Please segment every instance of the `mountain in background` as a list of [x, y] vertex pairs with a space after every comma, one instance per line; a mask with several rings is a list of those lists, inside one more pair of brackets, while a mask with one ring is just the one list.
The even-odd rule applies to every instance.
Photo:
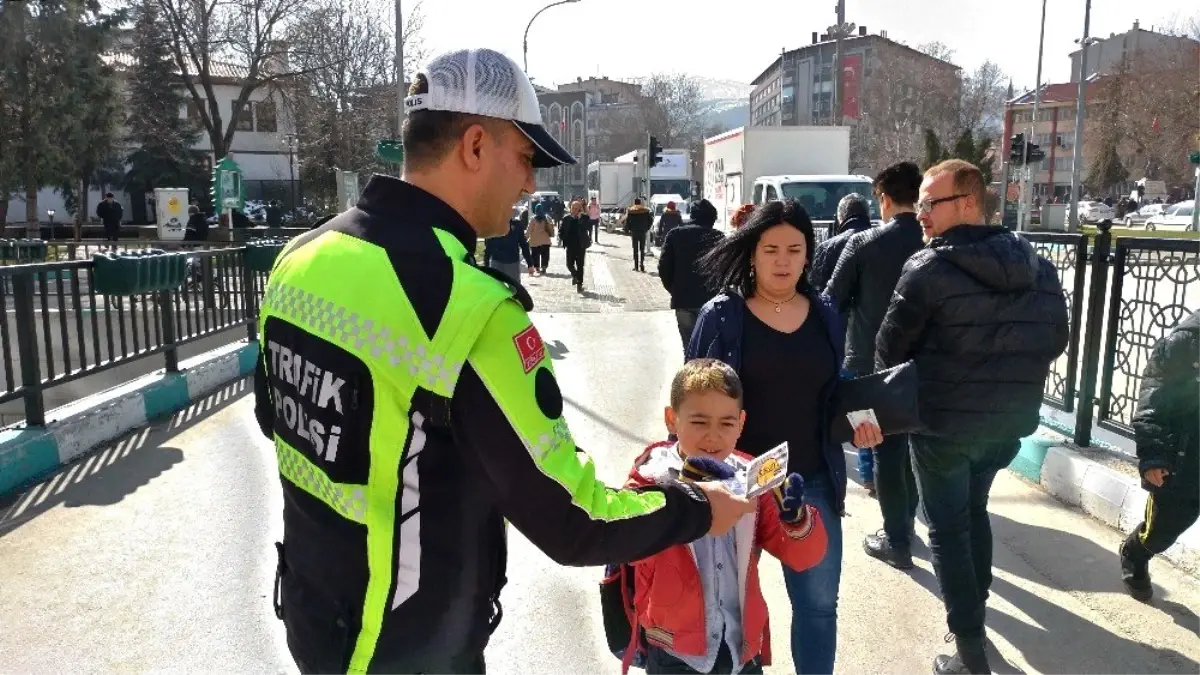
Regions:
[[706, 126], [712, 126], [723, 132], [749, 124], [749, 97], [754, 86], [732, 81], [695, 77], [703, 92], [703, 98], [709, 106], [709, 112], [706, 118]]

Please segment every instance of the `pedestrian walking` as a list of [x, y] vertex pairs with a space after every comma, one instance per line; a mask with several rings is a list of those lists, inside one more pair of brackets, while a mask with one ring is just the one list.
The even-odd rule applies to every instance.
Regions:
[[560, 225], [560, 234], [566, 254], [566, 265], [578, 292], [582, 293], [583, 289], [586, 252], [591, 245], [590, 235], [586, 217], [583, 213], [583, 206], [581, 202], [575, 201], [570, 204], [570, 213], [564, 217]]
[[653, 221], [653, 216], [649, 209], [643, 205], [641, 198], [634, 200], [633, 204], [628, 210], [623, 219], [632, 242], [634, 271], [645, 271], [644, 262], [646, 251], [647, 237]]
[[255, 374], [255, 410], [262, 432], [274, 442], [283, 492], [283, 542], [278, 545], [275, 611], [285, 624], [288, 645], [301, 672], [484, 673], [484, 649], [501, 616], [499, 594], [506, 581], [506, 520], [559, 564], [592, 565], [638, 560], [710, 533], [721, 535], [756, 506], [711, 483], [655, 485], [636, 490], [613, 490], [594, 480], [596, 466], [576, 445], [563, 415], [564, 403], [547, 350], [526, 312], [533, 305], [523, 288], [473, 263], [477, 237], [505, 236], [511, 204], [534, 189], [534, 169], [575, 162], [542, 126], [535, 91], [519, 65], [495, 50], [475, 49], [444, 53], [417, 75], [405, 103], [403, 178], [372, 176], [356, 206], [288, 242], [269, 276], [259, 315], [262, 355]]
[[596, 197], [592, 196], [590, 199], [587, 209], [587, 215], [592, 233], [592, 238], [595, 243], [599, 243], [599, 236], [602, 212]]
[[[919, 167], [910, 161], [889, 166], [874, 179], [873, 190], [886, 224], [851, 235], [846, 241], [825, 290], [847, 320], [846, 360], [843, 367], [854, 376], [871, 374], [875, 369], [874, 355], [876, 338], [906, 260], [923, 247], [922, 229], [916, 215], [916, 204], [922, 179]], [[883, 520], [883, 530], [866, 538], [863, 544], [867, 554], [900, 569], [912, 569], [910, 541], [919, 501], [910, 456], [908, 434], [895, 434], [884, 437], [883, 444], [872, 450], [860, 451], [859, 468], [869, 465]]]
[[104, 195], [103, 200], [96, 206], [96, 215], [101, 221], [103, 225], [105, 240], [115, 244], [119, 240], [121, 223], [123, 218], [123, 206], [115, 200], [113, 193], [109, 192]]
[[[845, 511], [846, 473], [842, 448], [829, 439], [845, 337], [841, 320], [829, 300], [817, 294], [807, 279], [806, 270], [814, 239], [812, 223], [802, 207], [790, 200], [768, 202], [755, 211], [748, 222], [717, 244], [701, 262], [701, 270], [721, 292], [703, 307], [687, 350], [687, 358], [716, 357], [733, 367], [743, 382], [746, 420], [738, 445], [748, 455], [759, 456], [787, 441], [789, 448], [789, 472], [803, 476], [806, 500], [817, 509], [828, 534], [827, 554], [818, 565], [799, 573], [784, 566], [783, 573], [792, 610], [791, 643], [795, 673], [834, 673], [837, 636], [837, 605], [842, 563], [842, 515]], [[882, 440], [879, 428], [865, 423], [854, 430], [856, 447], [873, 447]]]
[[1194, 524], [1200, 514], [1200, 433], [1196, 430], [1200, 415], [1200, 311], [1187, 317], [1155, 345], [1144, 371], [1137, 408], [1132, 420], [1142, 486], [1149, 492], [1144, 520], [1128, 537], [1120, 547], [1121, 571], [1124, 585], [1131, 595], [1141, 601], [1148, 601], [1153, 593], [1149, 568], [1150, 560], [1174, 544], [1180, 535]]
[[683, 221], [681, 213], [676, 208], [676, 203], [673, 201], [669, 201], [659, 219], [658, 228], [656, 233], [657, 243], [660, 248], [665, 245], [665, 239], [671, 230], [682, 225]]
[[[636, 629], [633, 640], [645, 635], [645, 669], [648, 675], [663, 673], [761, 673], [769, 660], [768, 609], [759, 584], [758, 551], [766, 550], [792, 571], [800, 572], [819, 564], [826, 552], [828, 537], [817, 509], [805, 503], [805, 483], [799, 474], [791, 474], [782, 486], [756, 497], [757, 513], [745, 515], [730, 533], [703, 538], [690, 545], [678, 545], [634, 564]], [[674, 376], [665, 420], [668, 433], [679, 440], [653, 444], [639, 457], [629, 475], [627, 487], [644, 487], [670, 481], [734, 477], [736, 463], [748, 463], [752, 457], [735, 449], [745, 419], [741, 382], [731, 366], [715, 359], [696, 359], [685, 364]], [[627, 673], [632, 654], [627, 653], [622, 672]]]
[[524, 260], [528, 271], [532, 274], [534, 267], [530, 248], [519, 217], [512, 217], [509, 222], [509, 232], [502, 236], [485, 239], [484, 258], [484, 266], [500, 271], [515, 283], [520, 283], [521, 275], [521, 261]]
[[818, 245], [814, 254], [810, 274], [814, 287], [819, 291], [823, 292], [845, 247], [851, 236], [871, 228], [869, 205], [866, 198], [856, 192], [843, 197], [839, 202], [836, 212], [836, 220], [833, 235]]
[[687, 349], [700, 309], [716, 294], [698, 268], [699, 261], [723, 239], [723, 234], [713, 228], [718, 212], [708, 200], [700, 200], [690, 210], [690, 222], [671, 231], [666, 238], [658, 264], [659, 279], [671, 297], [670, 306], [675, 312], [683, 349]]
[[534, 217], [530, 219], [529, 223], [526, 229], [526, 237], [531, 250], [531, 255], [534, 267], [543, 275], [547, 272], [550, 259], [550, 250], [556, 230], [555, 225], [546, 214], [545, 203], [539, 202], [534, 205]]
[[912, 463], [929, 533], [933, 564], [947, 611], [947, 624], [956, 644], [956, 654], [936, 656], [934, 667], [936, 673], [990, 673], [985, 649], [985, 605], [992, 579], [992, 536], [987, 508], [988, 494], [997, 472], [1009, 464], [1019, 451], [1020, 439], [1037, 430], [1044, 386], [1052, 361], [1066, 349], [1069, 333], [1066, 301], [1053, 264], [1038, 257], [1030, 243], [1002, 226], [987, 226], [984, 211], [986, 188], [979, 168], [961, 160], [947, 160], [925, 171], [916, 212], [930, 244], [907, 260], [876, 340], [876, 365], [883, 369], [914, 360], [919, 375], [919, 413], [926, 430], [911, 436]]

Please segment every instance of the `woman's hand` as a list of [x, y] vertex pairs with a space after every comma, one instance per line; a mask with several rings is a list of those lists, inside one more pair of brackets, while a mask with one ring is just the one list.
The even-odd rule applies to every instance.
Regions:
[[883, 440], [883, 436], [879, 427], [873, 424], [868, 423], [864, 423], [855, 428], [852, 443], [858, 448], [863, 449], [876, 447], [881, 444]]

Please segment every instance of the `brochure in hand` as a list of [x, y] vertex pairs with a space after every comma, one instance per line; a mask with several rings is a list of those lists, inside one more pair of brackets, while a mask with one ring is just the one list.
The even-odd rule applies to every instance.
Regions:
[[787, 476], [788, 456], [788, 444], [784, 442], [748, 463], [731, 455], [725, 462], [737, 471], [733, 478], [723, 481], [732, 494], [752, 499], [783, 483]]

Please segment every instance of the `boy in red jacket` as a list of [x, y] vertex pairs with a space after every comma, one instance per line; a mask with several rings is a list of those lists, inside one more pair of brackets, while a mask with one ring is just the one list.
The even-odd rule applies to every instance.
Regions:
[[[816, 565], [826, 553], [827, 536], [817, 511], [803, 502], [803, 478], [793, 473], [781, 486], [759, 496], [757, 513], [745, 516], [727, 536], [703, 538], [634, 563], [636, 630], [643, 630], [647, 645], [646, 673], [762, 673], [762, 666], [771, 663], [767, 607], [760, 588], [757, 564], [762, 548], [798, 572]], [[744, 424], [742, 384], [733, 368], [715, 359], [696, 359], [685, 364], [672, 381], [670, 406], [665, 409], [666, 428], [679, 439], [677, 443], [664, 442], [652, 445], [638, 458], [626, 485], [638, 486], [671, 480], [724, 480], [734, 477], [734, 468], [725, 460], [735, 453], [742, 461], [753, 459], [734, 450]]]

